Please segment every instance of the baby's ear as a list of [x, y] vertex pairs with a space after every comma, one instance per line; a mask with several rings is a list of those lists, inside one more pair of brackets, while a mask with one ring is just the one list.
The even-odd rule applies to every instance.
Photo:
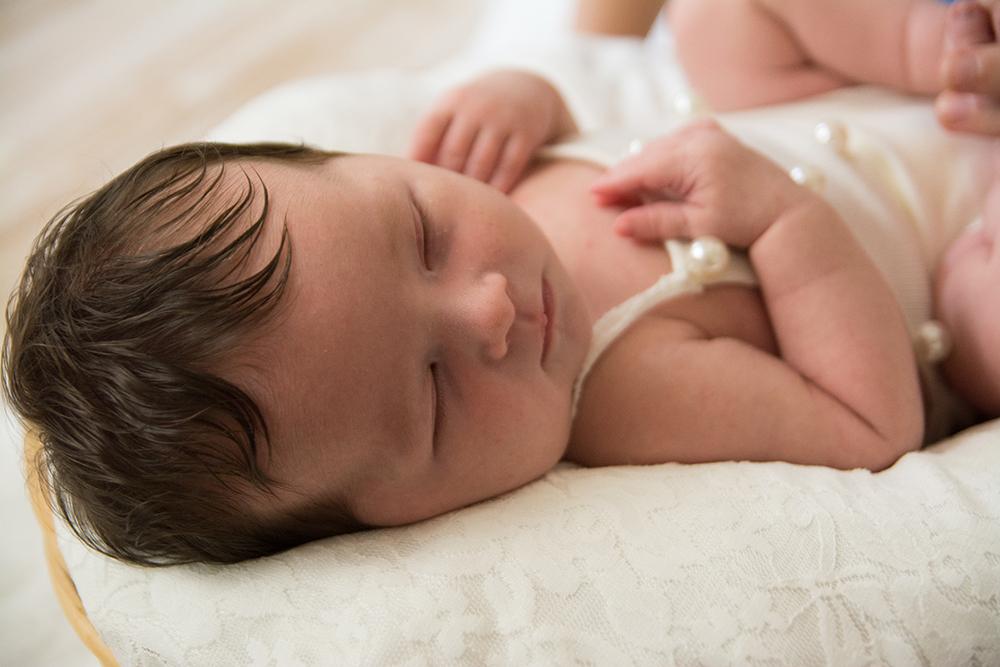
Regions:
[[[946, 17], [945, 44], [947, 50], [961, 49], [983, 44], [995, 42], [997, 35], [996, 29], [1000, 27], [994, 25], [990, 10], [985, 7], [975, 0], [968, 0], [951, 5]], [[997, 20], [1000, 21], [1000, 5], [995, 10], [997, 14]]]

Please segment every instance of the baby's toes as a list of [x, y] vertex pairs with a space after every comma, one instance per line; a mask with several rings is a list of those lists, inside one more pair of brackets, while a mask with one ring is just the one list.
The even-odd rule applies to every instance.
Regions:
[[946, 48], [952, 49], [972, 46], [992, 42], [996, 39], [989, 10], [976, 0], [964, 0], [950, 6], [946, 19]]

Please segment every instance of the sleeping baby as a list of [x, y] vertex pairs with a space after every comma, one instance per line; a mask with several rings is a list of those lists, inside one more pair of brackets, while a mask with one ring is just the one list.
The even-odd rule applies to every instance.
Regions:
[[[762, 110], [693, 123], [661, 138], [632, 145], [633, 156], [616, 162], [617, 133], [579, 137], [571, 114], [553, 85], [525, 72], [503, 71], [486, 75], [443, 97], [413, 134], [413, 159], [327, 153], [304, 146], [188, 144], [155, 152], [52, 220], [38, 238], [9, 309], [3, 380], [10, 402], [43, 440], [39, 461], [60, 511], [84, 542], [114, 557], [136, 563], [233, 562], [361, 528], [408, 524], [499, 495], [537, 479], [563, 458], [587, 466], [725, 460], [773, 461], [881, 470], [924, 442], [1000, 411], [1000, 356], [993, 345], [1000, 323], [978, 296], [1000, 280], [1000, 261], [991, 253], [1000, 211], [996, 187], [978, 228], [955, 232], [934, 276], [932, 313], [927, 272], [900, 279], [881, 262], [881, 238], [904, 237], [886, 265], [919, 268], [939, 254], [906, 224], [921, 222], [905, 192], [909, 177], [948, 146], [957, 168], [980, 173], [987, 144], [941, 133], [936, 144], [899, 146], [851, 102], [824, 144], [791, 141], [789, 119], [803, 109]], [[949, 194], [942, 210], [956, 220], [972, 209]], [[980, 204], [981, 187], [971, 184], [965, 199]], [[934, 366], [943, 360], [949, 387]]]

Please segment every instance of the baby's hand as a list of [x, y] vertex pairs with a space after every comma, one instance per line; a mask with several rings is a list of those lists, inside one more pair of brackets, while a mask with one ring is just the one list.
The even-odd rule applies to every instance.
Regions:
[[560, 95], [550, 83], [535, 75], [518, 71], [499, 71], [487, 75], [451, 91], [441, 98], [429, 114], [420, 121], [414, 134], [409, 155], [413, 159], [438, 165], [488, 183], [506, 193], [513, 187], [539, 147], [558, 136], [576, 131], [575, 125]]
[[782, 169], [759, 154], [742, 145], [713, 121], [700, 121], [647, 145], [639, 154], [630, 157], [610, 169], [592, 184], [591, 189], [601, 205], [621, 205], [629, 207], [616, 218], [613, 228], [619, 234], [640, 241], [656, 241], [712, 235], [734, 247], [748, 248], [786, 210], [815, 197], [809, 190], [794, 183]]
[[1000, 46], [997, 42], [997, 35], [1000, 28], [1000, 1], [991, 0], [988, 7], [974, 0], [959, 2], [949, 8], [946, 23], [945, 51], [941, 67], [945, 90], [938, 97], [935, 104], [939, 122], [948, 129], [995, 136], [1000, 135]]

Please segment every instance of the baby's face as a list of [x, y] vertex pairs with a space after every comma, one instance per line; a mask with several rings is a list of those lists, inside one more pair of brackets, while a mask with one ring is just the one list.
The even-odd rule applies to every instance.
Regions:
[[[358, 519], [373, 525], [396, 525], [420, 520], [506, 492], [541, 476], [562, 458], [569, 438], [571, 389], [589, 345], [590, 322], [581, 297], [538, 227], [504, 195], [476, 181], [427, 165], [385, 157], [347, 155], [310, 168], [257, 162], [252, 165], [269, 190], [271, 211], [262, 256], [275, 253], [281, 221], [286, 222], [293, 250], [289, 281], [278, 318], [235, 369], [235, 379], [257, 400], [269, 425], [274, 446], [266, 470], [295, 489], [278, 497], [289, 509], [303, 500], [343, 492]], [[545, 348], [546, 320], [551, 323]]]
[[943, 321], [954, 340], [954, 348], [943, 367], [950, 382], [965, 398], [982, 411], [991, 416], [1000, 415], [1000, 248], [997, 244], [1000, 227], [1000, 186], [995, 186], [987, 203], [981, 226], [970, 227], [949, 247], [938, 267], [935, 276], [935, 302], [936, 316]]

